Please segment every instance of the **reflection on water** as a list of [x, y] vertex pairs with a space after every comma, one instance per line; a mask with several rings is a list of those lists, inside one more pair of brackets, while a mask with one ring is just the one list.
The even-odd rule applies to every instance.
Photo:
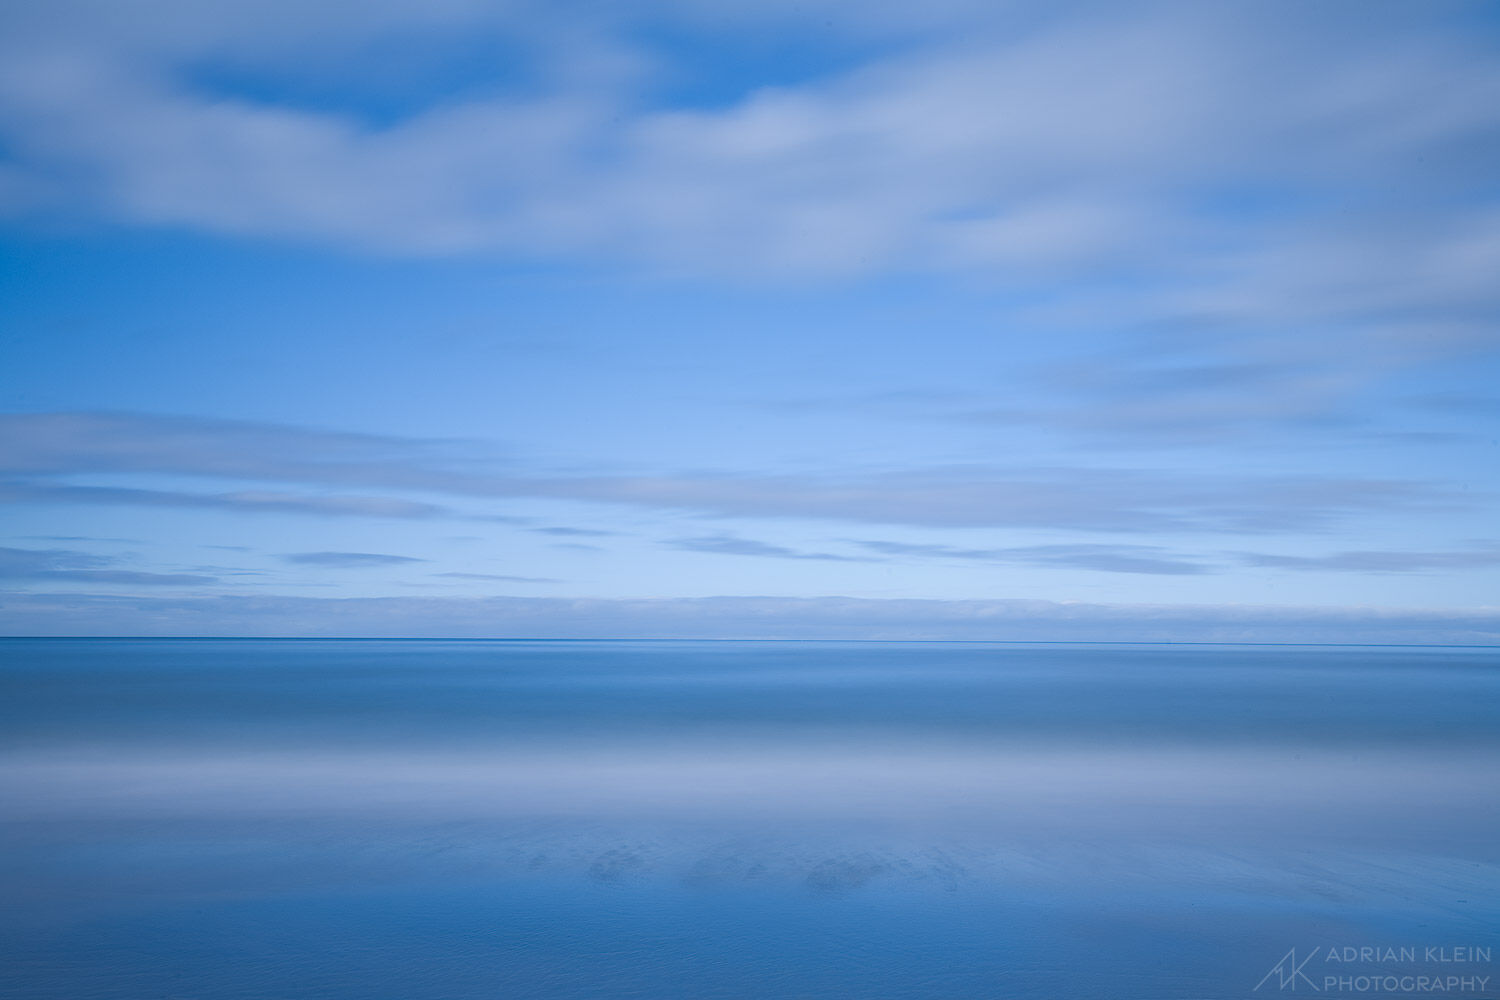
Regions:
[[[1496, 946], [1500, 875], [1500, 651], [1463, 649], [960, 644], [2, 640], [0, 679], [3, 927], [7, 995], [26, 998], [423, 997], [1246, 997], [1288, 949], [1335, 945]], [[1490, 977], [1466, 996], [1500, 996], [1500, 967], [1470, 962], [1465, 975]]]

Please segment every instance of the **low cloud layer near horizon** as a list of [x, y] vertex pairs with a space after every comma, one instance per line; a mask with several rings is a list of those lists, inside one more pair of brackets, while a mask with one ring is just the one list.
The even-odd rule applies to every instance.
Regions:
[[0, 634], [42, 636], [319, 637], [422, 638], [880, 640], [906, 641], [1169, 642], [1500, 645], [1500, 608], [1459, 611], [1321, 607], [1117, 604], [1113, 605], [1020, 600], [897, 600], [893, 599], [733, 597], [628, 600], [506, 597], [472, 598], [117, 597], [65, 593], [0, 597]]

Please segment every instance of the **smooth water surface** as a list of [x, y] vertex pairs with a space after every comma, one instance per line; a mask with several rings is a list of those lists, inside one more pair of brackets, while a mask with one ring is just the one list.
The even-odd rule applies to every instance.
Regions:
[[[1233, 998], [1291, 990], [1348, 995], [1423, 987], [1423, 995], [1500, 996], [1500, 748], [1500, 650], [1440, 648], [724, 642], [0, 640], [3, 995], [21, 998], [491, 1000], [599, 997], [721, 998]], [[1292, 949], [1304, 976], [1283, 982]]]

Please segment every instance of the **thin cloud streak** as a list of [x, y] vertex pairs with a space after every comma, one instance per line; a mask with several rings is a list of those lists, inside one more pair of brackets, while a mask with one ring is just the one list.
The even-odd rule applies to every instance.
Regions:
[[560, 537], [606, 537], [618, 535], [618, 532], [598, 529], [592, 529], [567, 526], [550, 526], [527, 529], [535, 533], [543, 534]]
[[281, 557], [284, 561], [295, 564], [336, 568], [365, 568], [404, 565], [426, 562], [427, 560], [413, 557], [378, 553], [326, 551], [285, 554]]
[[1214, 572], [1211, 567], [1172, 554], [1169, 550], [1159, 546], [1133, 545], [1060, 544], [989, 549], [970, 549], [934, 544], [901, 543], [863, 539], [854, 543], [876, 552], [891, 556], [964, 560], [991, 563], [1080, 568], [1110, 572], [1167, 575], [1190, 575]]
[[73, 550], [48, 549], [41, 550], [0, 547], [0, 579], [19, 581], [138, 586], [199, 586], [219, 583], [217, 577], [199, 574], [159, 573], [111, 568], [119, 562], [114, 558]]
[[734, 555], [799, 560], [850, 562], [864, 562], [873, 561], [868, 557], [855, 556], [818, 552], [807, 552], [756, 540], [721, 534], [717, 535], [675, 539], [663, 544], [679, 550], [724, 555]]
[[1436, 552], [1398, 551], [1345, 551], [1322, 556], [1303, 556], [1257, 553], [1239, 553], [1245, 565], [1265, 568], [1312, 572], [1397, 573], [1418, 573], [1437, 570], [1485, 569], [1500, 566], [1500, 546], [1493, 542], [1477, 542], [1467, 550]]
[[239, 491], [224, 493], [201, 493], [133, 488], [88, 486], [27, 482], [0, 482], [0, 503], [73, 504], [195, 508], [257, 514], [285, 513], [326, 517], [358, 517], [420, 519], [454, 515], [445, 508], [431, 504], [387, 497], [311, 495], [266, 491]]

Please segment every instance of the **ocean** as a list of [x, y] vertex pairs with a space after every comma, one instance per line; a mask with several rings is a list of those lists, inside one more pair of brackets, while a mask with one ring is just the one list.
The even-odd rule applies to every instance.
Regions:
[[564, 1000], [568, 998], [996, 998], [1249, 998], [1274, 994], [1500, 996], [1500, 650], [1491, 648], [947, 643], [0, 639], [0, 996], [39, 1000], [305, 1000]]

